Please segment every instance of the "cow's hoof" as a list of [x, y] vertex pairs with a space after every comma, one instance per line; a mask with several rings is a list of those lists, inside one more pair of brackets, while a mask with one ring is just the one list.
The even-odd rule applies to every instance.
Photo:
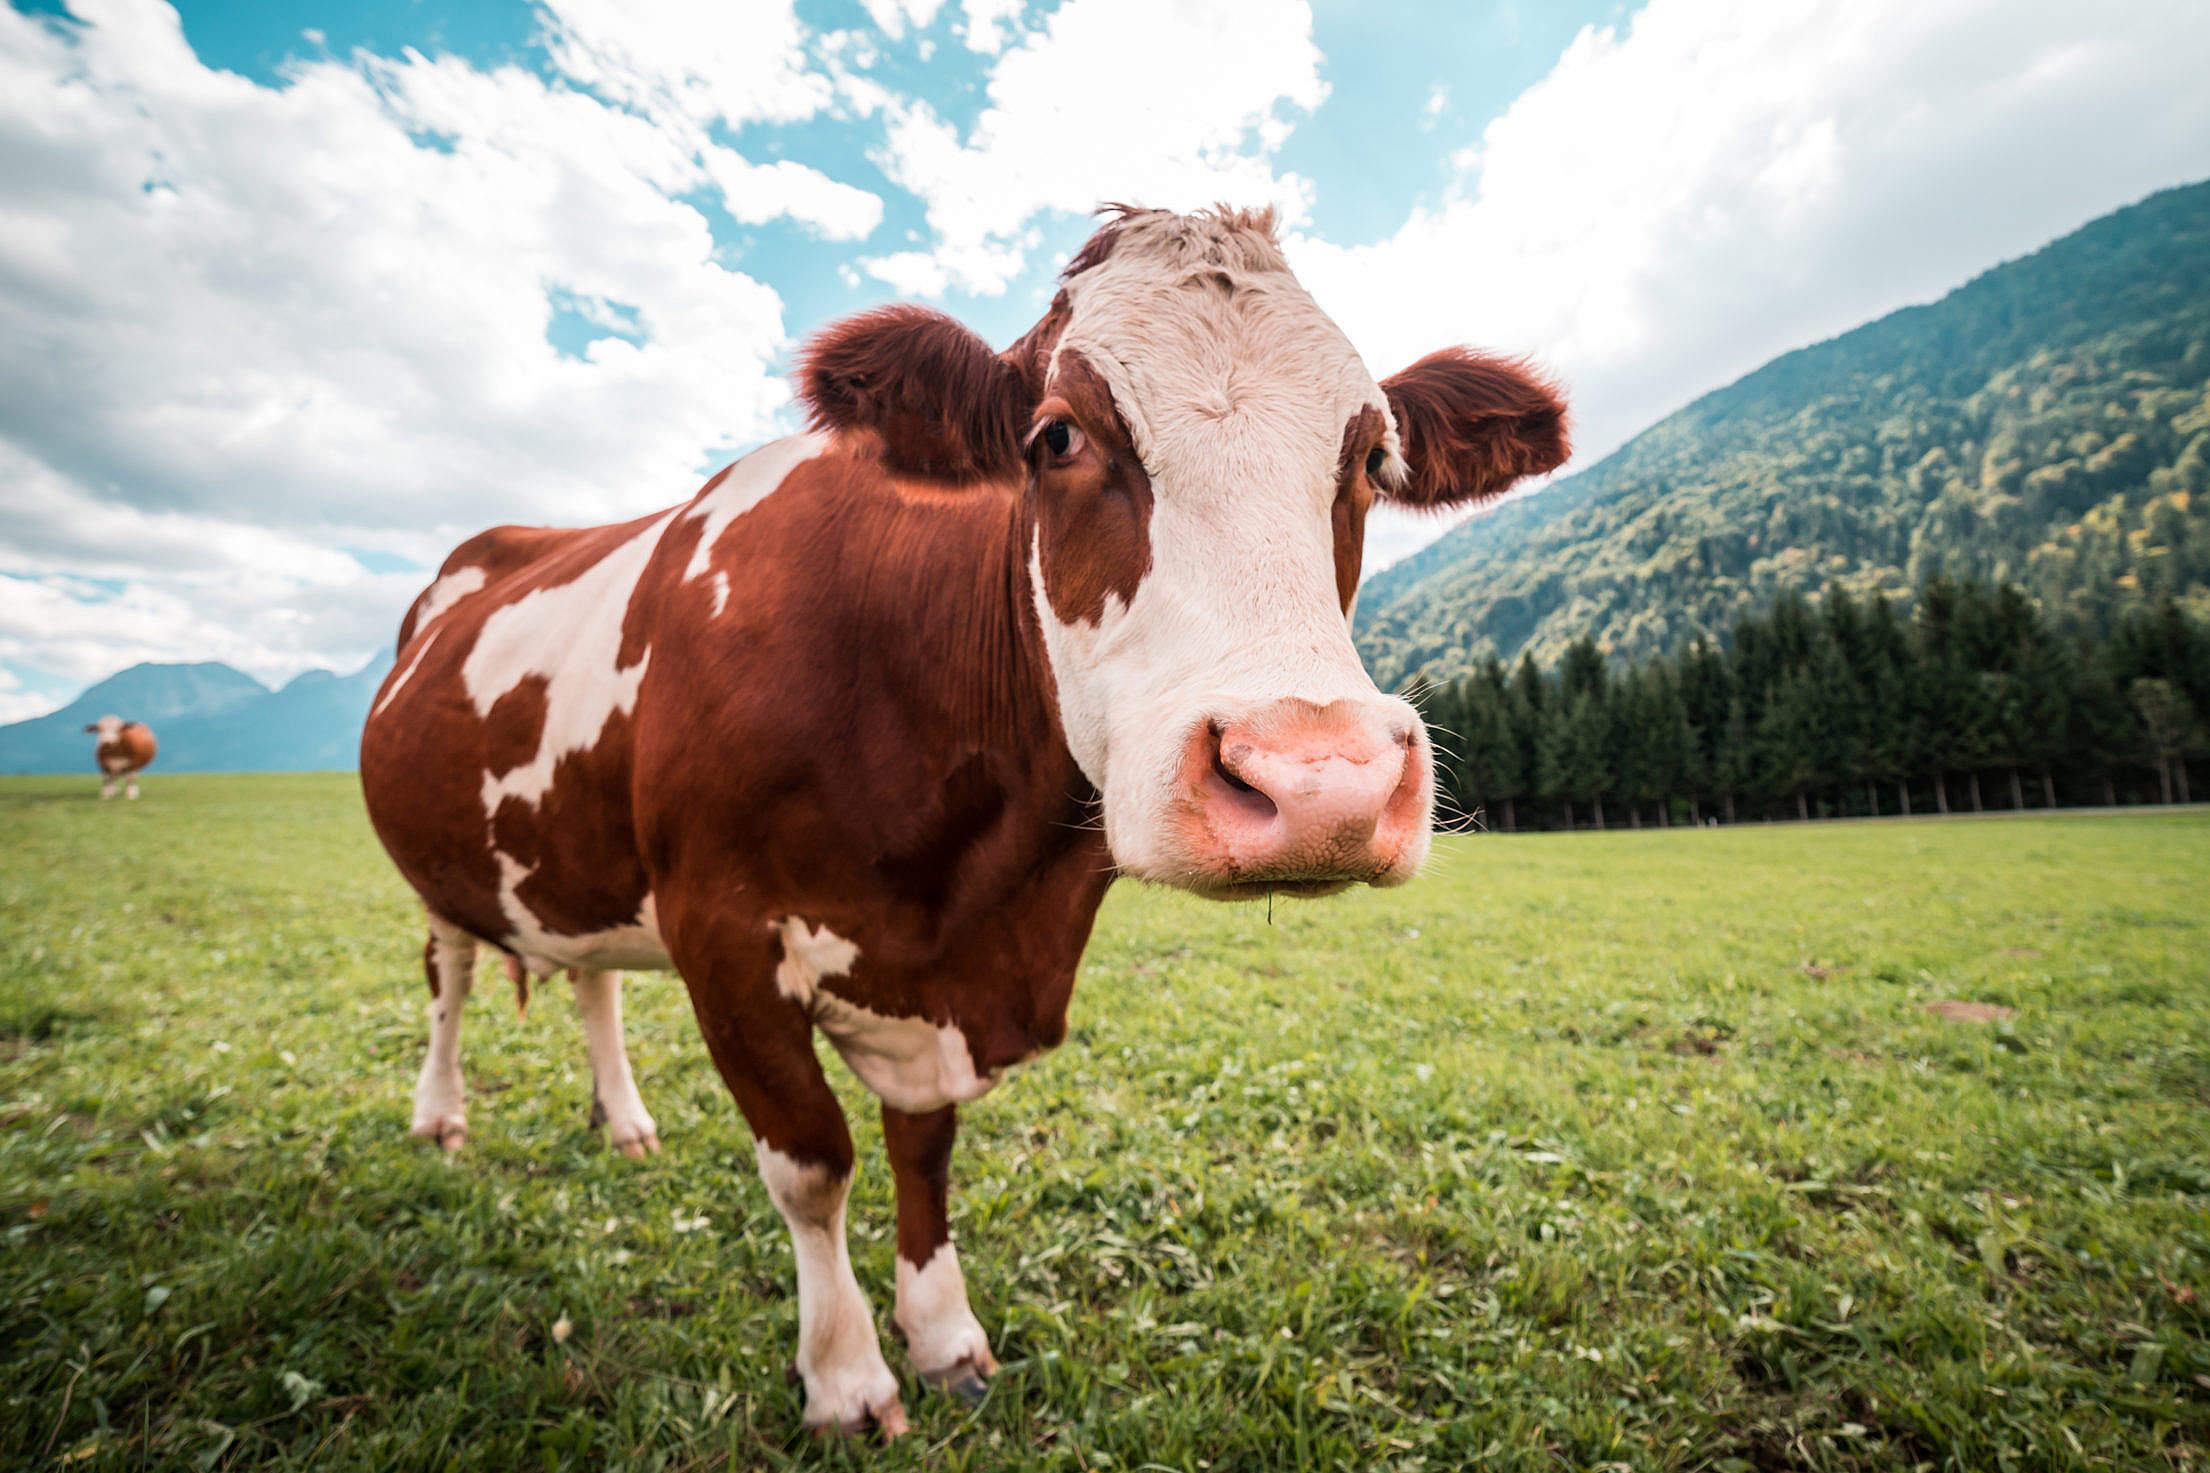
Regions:
[[894, 1395], [885, 1402], [864, 1407], [854, 1415], [817, 1421], [808, 1420], [808, 1429], [816, 1438], [825, 1439], [863, 1436], [870, 1432], [878, 1432], [886, 1440], [905, 1435], [909, 1428], [901, 1403]]
[[613, 1142], [618, 1149], [632, 1160], [642, 1161], [649, 1155], [658, 1153], [662, 1147], [655, 1132], [648, 1132], [628, 1140], [617, 1140]]
[[987, 1394], [989, 1379], [997, 1374], [1000, 1367], [984, 1344], [939, 1368], [917, 1368], [924, 1382], [971, 1405], [980, 1402]]
[[872, 1365], [853, 1365], [841, 1368], [835, 1375], [813, 1377], [807, 1387], [804, 1418], [807, 1428], [818, 1436], [858, 1436], [874, 1430], [887, 1439], [902, 1435], [909, 1429], [899, 1396], [898, 1383], [878, 1355], [871, 1357]]
[[987, 1373], [970, 1363], [963, 1361], [948, 1369], [925, 1377], [932, 1386], [970, 1406], [981, 1404], [988, 1394]]
[[449, 1114], [418, 1122], [411, 1127], [410, 1133], [413, 1137], [433, 1141], [445, 1152], [457, 1152], [465, 1146], [467, 1135], [467, 1123], [464, 1115]]

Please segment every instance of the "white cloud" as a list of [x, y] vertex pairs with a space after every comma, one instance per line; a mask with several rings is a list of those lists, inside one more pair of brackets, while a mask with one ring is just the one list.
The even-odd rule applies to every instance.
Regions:
[[7, 647], [4, 638], [0, 636], [0, 726], [48, 714], [65, 703], [29, 689], [20, 677], [6, 667], [4, 660]]
[[961, 37], [969, 49], [986, 54], [995, 54], [1007, 44], [1024, 9], [1024, 0], [962, 0]]
[[811, 167], [785, 159], [762, 165], [749, 162], [727, 148], [709, 146], [703, 155], [707, 172], [721, 191], [725, 208], [738, 222], [752, 224], [787, 216], [812, 223], [820, 234], [831, 240], [859, 240], [870, 234], [881, 221], [884, 202], [875, 194], [837, 181]]
[[862, 264], [868, 274], [902, 296], [942, 296], [951, 289], [953, 278], [950, 270], [936, 255], [921, 251], [904, 251], [876, 257], [863, 258]]
[[[942, 281], [973, 293], [1001, 293], [1025, 260], [1023, 231], [1039, 213], [1088, 211], [1105, 199], [1187, 209], [1224, 199], [1247, 205], [1273, 203], [1291, 220], [1303, 214], [1310, 184], [1292, 174], [1277, 175], [1271, 159], [1287, 136], [1291, 115], [1316, 108], [1327, 94], [1304, 0], [1214, 0], [1200, 6], [1169, 0], [1068, 0], [1041, 29], [1000, 57], [987, 87], [988, 106], [965, 138], [925, 103], [912, 100], [892, 107], [887, 142], [873, 158], [891, 179], [924, 199]], [[916, 281], [922, 275], [904, 255], [862, 260], [862, 266], [885, 281]], [[970, 13], [972, 29], [996, 11]]]
[[[24, 662], [80, 687], [135, 662], [222, 659], [275, 685], [310, 667], [353, 668], [390, 643], [397, 616], [425, 581], [419, 572], [370, 574], [354, 557], [292, 533], [215, 517], [144, 509], [90, 497], [13, 446], [0, 444], [0, 485], [6, 486], [10, 525], [0, 540], [0, 664]], [[21, 719], [57, 703], [28, 694], [12, 676], [0, 681], [0, 720]], [[407, 549], [436, 560], [445, 548], [418, 546]]]
[[1421, 109], [1419, 127], [1422, 132], [1433, 132], [1449, 109], [1451, 90], [1448, 82], [1435, 82], [1431, 87], [1427, 98]]
[[826, 106], [831, 96], [826, 80], [807, 68], [803, 32], [790, 0], [720, 0], [703, 6], [668, 0], [542, 0], [547, 48], [559, 69], [626, 107], [655, 117], [683, 116], [699, 123], [802, 119]]
[[[270, 576], [171, 585], [157, 580], [132, 580], [119, 590], [89, 589], [52, 574], [24, 577], [0, 572], [0, 665], [27, 663], [66, 679], [73, 691], [137, 662], [221, 660], [275, 685], [308, 668], [357, 669], [375, 650], [389, 645], [392, 598], [401, 609], [419, 588], [419, 579], [366, 575], [346, 585], [312, 585]], [[0, 712], [14, 710], [8, 720], [25, 719], [61, 703], [0, 686]]]
[[[72, 43], [12, 12], [0, 18], [0, 135], [19, 172], [1, 245], [0, 337], [39, 348], [0, 361], [0, 432], [77, 483], [113, 499], [297, 526], [465, 525], [526, 507], [540, 517], [581, 520], [666, 498], [707, 446], [764, 434], [785, 391], [769, 365], [782, 343], [779, 302], [769, 288], [718, 265], [704, 220], [661, 192], [691, 179], [689, 160], [651, 125], [511, 68], [485, 74], [453, 60], [303, 66], [281, 91], [200, 67], [168, 12], [118, 0], [86, 0], [90, 27]], [[633, 307], [645, 344], [608, 343], [587, 362], [561, 357], [544, 339], [552, 287]], [[422, 130], [447, 138], [451, 152], [415, 145]]]
[[[1376, 245], [1345, 249], [1313, 237], [1290, 242], [1300, 275], [1384, 375], [1444, 341], [1468, 341], [1535, 355], [1570, 381], [1584, 465], [1667, 412], [1783, 352], [1941, 291], [2157, 187], [2210, 173], [2210, 93], [2199, 73], [2210, 46], [2210, 8], [2188, 0], [2083, 8], [2061, 0], [1861, 0], [1805, 7], [1758, 0], [1652, 0], [1626, 31], [1586, 30], [1545, 78], [1484, 131], [1455, 196]], [[1396, 517], [1375, 528], [1375, 564], [1430, 539], [1440, 528]]]

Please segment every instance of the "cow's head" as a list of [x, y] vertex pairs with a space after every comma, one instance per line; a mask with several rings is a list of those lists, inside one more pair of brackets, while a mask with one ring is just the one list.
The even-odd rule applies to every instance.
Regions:
[[945, 316], [914, 307], [880, 309], [831, 328], [810, 347], [800, 381], [818, 428], [871, 430], [895, 470], [947, 479], [1021, 478], [1025, 488], [1030, 583], [1067, 743], [1102, 798], [1107, 842], [1122, 871], [1217, 896], [1325, 892], [1354, 882], [1399, 883], [1417, 871], [1428, 849], [1433, 789], [1430, 740], [1411, 705], [1375, 689], [1348, 634], [1366, 516], [1375, 499], [1435, 510], [1481, 501], [1566, 459], [1565, 409], [1554, 388], [1524, 365], [1456, 348], [1436, 352], [1380, 384], [1287, 268], [1266, 216], [1224, 211], [1187, 216], [1123, 209], [1073, 259], [1049, 314], [1002, 356]]
[[118, 737], [125, 723], [117, 716], [111, 714], [100, 717], [96, 722], [88, 724], [84, 729], [87, 733], [96, 734], [99, 744], [103, 745], [114, 742]]

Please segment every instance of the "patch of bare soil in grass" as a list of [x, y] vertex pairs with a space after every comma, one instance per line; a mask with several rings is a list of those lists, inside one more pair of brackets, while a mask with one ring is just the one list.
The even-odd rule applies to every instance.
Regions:
[[1926, 1010], [1948, 1021], [1971, 1022], [1999, 1021], [2015, 1016], [2016, 1009], [2002, 1005], [1950, 999], [1926, 1003]]

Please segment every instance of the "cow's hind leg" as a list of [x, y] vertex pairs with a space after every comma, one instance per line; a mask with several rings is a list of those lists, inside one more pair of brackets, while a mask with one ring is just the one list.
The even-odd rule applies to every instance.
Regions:
[[432, 915], [425, 950], [425, 969], [431, 993], [429, 1046], [415, 1091], [411, 1135], [437, 1142], [446, 1151], [458, 1151], [466, 1141], [465, 1088], [459, 1061], [460, 1019], [471, 991], [477, 944], [473, 937]]
[[923, 1114], [908, 1114], [884, 1105], [882, 1114], [886, 1148], [895, 1178], [897, 1210], [896, 1302], [894, 1321], [906, 1341], [913, 1368], [926, 1381], [970, 1401], [979, 1400], [997, 1367], [984, 1331], [970, 1309], [958, 1255], [950, 1237], [948, 1214], [949, 1171], [957, 1125], [955, 1106]]
[[136, 801], [140, 796], [136, 773], [134, 772], [125, 775], [125, 797], [127, 801]]
[[636, 1160], [660, 1149], [655, 1122], [646, 1109], [636, 1087], [624, 1044], [621, 1007], [621, 974], [616, 971], [578, 970], [570, 973], [593, 1076], [592, 1125], [606, 1125], [610, 1144]]

